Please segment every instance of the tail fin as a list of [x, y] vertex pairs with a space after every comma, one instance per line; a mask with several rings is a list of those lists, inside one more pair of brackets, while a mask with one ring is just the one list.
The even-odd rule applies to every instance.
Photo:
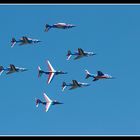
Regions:
[[68, 50], [67, 56], [67, 60], [69, 60], [71, 58], [72, 54], [70, 50]]
[[15, 47], [14, 46], [16, 43], [16, 39], [14, 38], [12, 38], [11, 43], [11, 47]]
[[36, 107], [38, 107], [40, 103], [41, 103], [43, 102], [39, 99], [35, 98]]
[[86, 74], [86, 77], [84, 78], [89, 79], [87, 78], [91, 77], [91, 75], [89, 71], [87, 70], [85, 70]]
[[64, 91], [64, 90], [67, 86], [65, 82], [63, 82], [62, 85], [62, 91]]
[[4, 70], [3, 66], [0, 66], [0, 76], [2, 74]]
[[51, 26], [48, 24], [45, 25], [46, 29], [45, 27], [45, 32], [49, 32], [47, 31], [53, 26]]
[[38, 77], [42, 77], [40, 76], [44, 73], [43, 72], [40, 67], [39, 65], [38, 67]]

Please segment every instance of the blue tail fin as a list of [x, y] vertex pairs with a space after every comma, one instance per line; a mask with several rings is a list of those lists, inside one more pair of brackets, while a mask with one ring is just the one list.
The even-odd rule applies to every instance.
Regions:
[[45, 25], [46, 29], [45, 27], [45, 32], [48, 32], [49, 29], [53, 27], [48, 24]]
[[11, 41], [11, 43], [17, 42], [15, 41], [17, 40], [13, 37]]
[[0, 66], [0, 73], [3, 69], [4, 70], [3, 66]]
[[97, 75], [99, 76], [103, 76], [104, 75], [101, 71], [97, 71]]
[[62, 85], [62, 91], [64, 91], [64, 90], [67, 86], [65, 82], [63, 82]]
[[38, 107], [40, 103], [41, 103], [43, 102], [39, 99], [35, 99], [36, 107]]
[[41, 77], [43, 73], [43, 72], [40, 67], [39, 65], [38, 68], [38, 77]]

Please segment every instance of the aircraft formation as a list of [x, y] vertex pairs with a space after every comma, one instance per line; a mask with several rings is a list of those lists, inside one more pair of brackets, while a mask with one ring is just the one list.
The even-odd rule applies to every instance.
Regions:
[[[50, 84], [54, 78], [55, 76], [59, 75], [68, 74], [68, 72], [65, 72], [61, 70], [55, 70], [51, 64], [49, 60], [46, 60], [46, 63], [48, 67], [48, 71], [46, 71], [42, 70], [40, 66], [38, 66], [38, 78], [39, 78], [43, 75], [47, 75], [47, 84]], [[74, 60], [77, 60], [82, 58], [92, 56], [97, 54], [93, 52], [89, 52], [85, 51], [81, 48], [77, 48], [77, 51], [75, 52], [71, 52], [71, 50], [68, 50], [66, 56], [67, 56], [66, 60], [71, 60], [69, 59], [73, 56], [75, 56]], [[47, 96], [45, 92], [43, 94], [45, 101], [41, 101], [39, 98], [35, 98], [35, 103], [37, 108], [39, 105], [40, 104], [45, 105], [45, 111], [46, 113], [49, 109], [51, 105], [55, 105], [64, 104], [56, 100], [52, 100]], [[26, 36], [24, 36], [17, 40], [13, 37], [11, 41], [11, 48], [12, 48], [17, 44], [19, 44], [19, 46], [29, 44], [33, 44], [41, 42], [41, 40], [37, 39], [33, 39]], [[92, 84], [77, 81], [76, 79], [73, 79], [71, 83], [66, 83], [64, 80], [62, 83], [62, 87], [61, 85], [62, 91], [63, 92], [67, 87], [71, 87], [68, 89], [70, 90], [78, 88], [90, 86]], [[98, 71], [97, 70], [97, 74], [92, 74], [87, 70], [85, 70], [85, 79], [92, 78], [93, 78], [93, 81], [95, 81], [103, 79], [113, 79], [115, 78], [110, 75], [102, 73], [104, 72]], [[8, 74], [12, 74], [12, 73], [28, 71], [28, 69], [27, 68], [17, 67], [14, 64], [10, 64], [9, 67], [4, 68], [3, 66], [0, 66], [0, 75], [4, 72], [6, 72], [6, 76]], [[77, 26], [73, 24], [59, 23], [57, 23], [52, 25], [46, 24], [45, 26], [45, 30], [43, 31], [47, 32], [51, 29], [69, 29]]]

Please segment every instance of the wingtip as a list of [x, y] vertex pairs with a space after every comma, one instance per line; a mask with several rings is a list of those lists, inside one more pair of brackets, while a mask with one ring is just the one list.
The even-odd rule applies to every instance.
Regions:
[[38, 66], [38, 70], [41, 70], [41, 68], [42, 67]]
[[48, 82], [47, 80], [47, 84], [50, 84], [49, 80]]
[[47, 63], [49, 63], [49, 60], [46, 60]]

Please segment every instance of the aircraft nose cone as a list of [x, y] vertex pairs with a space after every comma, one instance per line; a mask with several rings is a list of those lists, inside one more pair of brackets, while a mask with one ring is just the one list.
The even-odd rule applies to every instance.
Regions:
[[27, 71], [29, 69], [25, 69], [22, 71]]
[[37, 40], [35, 41], [36, 43], [43, 42], [41, 40]]
[[67, 72], [61, 72], [61, 74], [67, 74]]
[[57, 104], [62, 104], [64, 103], [58, 102], [54, 103]]
[[72, 27], [76, 27], [76, 25], [72, 25]]

